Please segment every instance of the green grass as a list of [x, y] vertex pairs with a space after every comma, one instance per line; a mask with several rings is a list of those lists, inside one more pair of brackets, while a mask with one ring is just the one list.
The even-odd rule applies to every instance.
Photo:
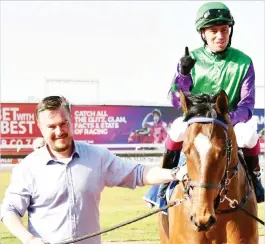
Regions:
[[[146, 213], [150, 211], [142, 199], [142, 197], [150, 187], [139, 187], [135, 190], [119, 188], [105, 188], [103, 193], [100, 207], [101, 221], [101, 228], [105, 229], [134, 218]], [[157, 215], [154, 215], [147, 218], [109, 232], [102, 235], [102, 241], [157, 241], [153, 243], [158, 243], [159, 237], [157, 225]], [[1, 244], [19, 244], [19, 241], [11, 235], [2, 223], [0, 223], [1, 239]], [[0, 202], [2, 202], [5, 190], [9, 183], [10, 177], [10, 173], [0, 173], [0, 183], [1, 189], [0, 194]], [[259, 211], [258, 216], [264, 220], [264, 204], [259, 204]], [[260, 235], [264, 235], [264, 227], [259, 223], [259, 231]], [[26, 215], [22, 220], [26, 224]]]

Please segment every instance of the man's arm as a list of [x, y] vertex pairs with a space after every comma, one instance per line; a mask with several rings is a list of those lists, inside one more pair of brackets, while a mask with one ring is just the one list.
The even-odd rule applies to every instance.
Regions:
[[147, 166], [144, 168], [143, 175], [143, 181], [144, 185], [153, 185], [167, 183], [174, 180], [174, 179], [171, 173], [172, 171], [168, 169], [164, 169], [158, 166], [154, 167], [155, 166]]
[[180, 108], [180, 98], [179, 93], [180, 89], [185, 93], [189, 93], [192, 86], [192, 79], [190, 73], [191, 69], [195, 66], [196, 60], [190, 56], [189, 50], [188, 47], [185, 47], [185, 53], [183, 57], [180, 60], [177, 67], [177, 74], [174, 76], [171, 87], [169, 92], [170, 92], [169, 96], [171, 100], [172, 105], [176, 108]]
[[36, 243], [42, 243], [39, 238], [35, 238], [26, 228], [22, 223], [21, 218], [25, 213], [30, 203], [30, 195], [29, 186], [26, 179], [29, 178], [29, 182], [31, 180], [28, 174], [28, 170], [23, 166], [23, 162], [19, 163], [21, 164], [16, 165], [12, 172], [12, 176], [11, 181], [6, 191], [5, 196], [1, 208], [1, 219], [11, 233], [19, 239], [20, 239], [23, 244]]
[[150, 113], [146, 115], [142, 122], [142, 128], [148, 128], [149, 124], [148, 126], [147, 122], [150, 116], [151, 118], [152, 114], [153, 113]]
[[104, 181], [104, 185], [110, 187], [117, 186], [122, 187], [135, 188], [136, 186], [153, 185], [157, 184], [166, 183], [174, 180], [171, 174], [171, 169], [163, 169], [158, 166], [147, 166], [143, 164], [129, 160], [125, 160], [115, 155], [108, 150], [102, 148], [100, 153], [103, 153], [102, 158], [103, 175], [102, 176]]
[[6, 212], [4, 217], [2, 221], [11, 233], [15, 236], [24, 244], [26, 244], [43, 243], [41, 239], [35, 237], [26, 229], [21, 220], [21, 218], [12, 212]]
[[178, 66], [176, 74], [175, 74], [172, 82], [171, 85], [168, 96], [173, 106], [178, 109], [181, 107], [180, 101], [180, 97], [179, 93], [180, 89], [185, 93], [189, 93], [192, 86], [192, 79], [190, 74], [186, 75], [182, 75], [180, 72], [180, 64], [178, 64]]
[[234, 125], [240, 122], [246, 122], [251, 119], [253, 113], [255, 102], [255, 73], [253, 63], [251, 62], [250, 66], [247, 73], [242, 82], [240, 93], [240, 100], [235, 111], [230, 112], [230, 118], [233, 125]]

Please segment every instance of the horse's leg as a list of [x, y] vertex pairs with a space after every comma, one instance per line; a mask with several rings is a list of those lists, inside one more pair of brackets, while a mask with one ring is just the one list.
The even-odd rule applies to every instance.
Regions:
[[169, 225], [168, 216], [164, 214], [160, 213], [158, 213], [158, 225], [160, 237], [160, 243], [163, 244], [169, 244]]

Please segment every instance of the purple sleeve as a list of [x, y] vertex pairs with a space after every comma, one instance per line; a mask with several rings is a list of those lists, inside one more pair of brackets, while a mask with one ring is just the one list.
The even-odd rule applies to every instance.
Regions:
[[109, 187], [119, 186], [120, 187], [131, 188], [133, 189], [137, 186], [144, 186], [143, 179], [143, 171], [145, 166], [142, 164], [135, 163], [131, 161], [125, 160], [122, 158], [114, 155], [114, 154], [107, 150], [105, 150], [105, 153], [103, 161], [103, 168], [105, 185]]
[[181, 88], [184, 93], [189, 93], [192, 85], [192, 79], [190, 74], [188, 75], [183, 75], [178, 71], [180, 71], [180, 67], [178, 63], [178, 65], [177, 72], [174, 77], [169, 91], [169, 97], [173, 106], [178, 109], [180, 108], [180, 101], [179, 92]]
[[233, 125], [234, 125], [240, 122], [246, 122], [250, 119], [251, 119], [253, 113], [255, 102], [255, 73], [253, 63], [251, 62], [250, 66], [247, 73], [242, 82], [240, 93], [240, 100], [237, 106], [236, 110], [230, 113], [230, 118]]

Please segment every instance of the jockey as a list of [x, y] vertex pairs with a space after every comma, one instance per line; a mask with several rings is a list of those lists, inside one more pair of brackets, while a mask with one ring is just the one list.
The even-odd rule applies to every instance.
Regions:
[[[147, 114], [142, 123], [142, 128], [147, 128], [149, 132], [153, 137], [154, 140], [153, 143], [163, 143], [165, 140], [167, 136], [167, 126], [166, 122], [162, 121], [161, 118], [162, 114], [160, 110], [158, 109], [154, 109], [152, 112], [152, 113]], [[148, 122], [148, 120], [152, 115], [153, 117], [153, 122]]]
[[[196, 20], [196, 30], [200, 33], [204, 46], [189, 53], [187, 46], [185, 50], [185, 56], [181, 58], [169, 93], [172, 105], [179, 110], [180, 106], [179, 92], [181, 88], [186, 93], [198, 94], [200, 93], [217, 94], [222, 88], [226, 92], [229, 98], [230, 114], [230, 118], [233, 125], [237, 140], [238, 145], [243, 151], [244, 157], [253, 180], [257, 202], [264, 202], [264, 189], [260, 180], [260, 173], [259, 158], [260, 148], [259, 137], [255, 129], [249, 126], [246, 122], [250, 120], [253, 114], [255, 99], [255, 74], [252, 59], [241, 51], [230, 47], [235, 22], [228, 7], [222, 3], [218, 2], [208, 2], [200, 7], [197, 13]], [[183, 118], [177, 118], [173, 123], [166, 139], [166, 151], [163, 158], [162, 167], [167, 168], [177, 167], [187, 126], [186, 122], [183, 122]], [[163, 199], [165, 195], [166, 184], [160, 186], [158, 196]]]

